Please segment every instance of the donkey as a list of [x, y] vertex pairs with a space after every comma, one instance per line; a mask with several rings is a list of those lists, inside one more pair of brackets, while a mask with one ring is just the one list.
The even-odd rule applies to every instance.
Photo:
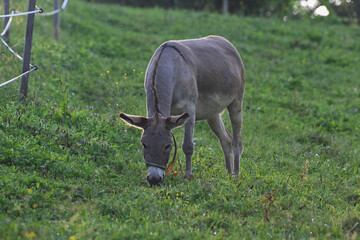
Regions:
[[[225, 156], [225, 163], [228, 173], [238, 175], [240, 167], [240, 157], [243, 151], [241, 131], [242, 123], [242, 106], [245, 84], [245, 70], [240, 56], [235, 47], [225, 38], [218, 36], [209, 36], [204, 38], [174, 41], [168, 41], [162, 44], [154, 53], [148, 65], [145, 76], [145, 84], [147, 111], [147, 117], [131, 115], [120, 113], [119, 117], [132, 126], [143, 129], [141, 140], [143, 147], [143, 153], [147, 168], [147, 180], [151, 186], [160, 184], [164, 178], [164, 171], [168, 163], [172, 147], [171, 130], [185, 124], [184, 139], [182, 148], [186, 158], [186, 170], [183, 178], [193, 178], [191, 164], [194, 147], [193, 140], [195, 121], [207, 119], [208, 124], [219, 140]], [[233, 136], [227, 131], [221, 117], [221, 112], [227, 107], [230, 116]]]

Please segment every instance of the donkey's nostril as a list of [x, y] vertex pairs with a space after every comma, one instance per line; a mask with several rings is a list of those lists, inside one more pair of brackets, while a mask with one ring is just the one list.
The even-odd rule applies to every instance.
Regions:
[[152, 185], [159, 185], [162, 181], [163, 179], [164, 178], [159, 175], [148, 175], [147, 177], [147, 181]]

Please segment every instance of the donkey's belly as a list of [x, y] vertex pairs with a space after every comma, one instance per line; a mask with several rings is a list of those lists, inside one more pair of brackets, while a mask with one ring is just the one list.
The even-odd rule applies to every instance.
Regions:
[[224, 95], [213, 94], [209, 96], [202, 96], [200, 95], [196, 104], [196, 120], [199, 120], [208, 119], [223, 111], [226, 108], [233, 102], [235, 98], [234, 96]]
[[199, 95], [195, 103], [186, 98], [178, 99], [172, 102], [171, 111], [171, 115], [178, 115], [182, 114], [186, 112], [193, 112], [190, 110], [195, 109], [195, 116], [196, 120], [208, 119], [223, 111], [227, 107], [232, 103], [235, 98], [235, 96], [213, 94], [209, 95]]

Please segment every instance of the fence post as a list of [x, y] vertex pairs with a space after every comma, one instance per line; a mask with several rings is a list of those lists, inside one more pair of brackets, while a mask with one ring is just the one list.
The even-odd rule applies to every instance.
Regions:
[[[32, 44], [33, 30], [35, 14], [28, 14], [27, 17], [26, 32], [24, 48], [24, 53], [23, 62], [22, 73], [24, 73], [29, 70], [30, 65], [31, 51]], [[20, 100], [23, 101], [25, 100], [27, 96], [28, 84], [28, 79], [29, 75], [24, 75], [26, 76], [23, 76], [21, 81], [20, 96]], [[35, 10], [36, 0], [29, 0], [28, 7], [28, 11], [33, 11]]]
[[[58, 13], [54, 14], [54, 34], [55, 40], [59, 40], [60, 36], [60, 15], [61, 14]], [[54, 0], [54, 10], [58, 10], [60, 8], [60, 4], [59, 0]]]
[[[4, 14], [6, 15], [10, 13], [10, 5], [9, 0], [4, 0]], [[9, 38], [9, 34], [10, 30], [9, 30], [5, 33], [4, 37], [5, 41], [9, 44], [10, 39]], [[4, 26], [6, 26], [9, 20], [9, 17], [6, 17], [4, 20]]]
[[228, 0], [223, 0], [223, 6], [222, 4], [223, 8], [222, 6], [223, 10], [223, 15], [226, 15], [228, 12]]

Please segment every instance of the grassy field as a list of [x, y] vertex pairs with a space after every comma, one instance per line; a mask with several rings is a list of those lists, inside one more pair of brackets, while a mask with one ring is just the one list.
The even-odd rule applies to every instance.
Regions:
[[[340, 25], [334, 22], [317, 19], [284, 21], [276, 19], [263, 19], [177, 10], [149, 9], [137, 9], [111, 5], [95, 4], [74, 0], [61, 15], [61, 39], [58, 43], [52, 37], [52, 18], [36, 17], [32, 63], [38, 65], [40, 69], [30, 75], [29, 99], [26, 105], [18, 103], [19, 81], [0, 89], [0, 239], [252, 239], [358, 239], [360, 235], [360, 67], [360, 27]], [[246, 68], [246, 86], [243, 129], [244, 151], [241, 161], [241, 175], [237, 180], [227, 175], [222, 152], [218, 141], [205, 122], [197, 122], [194, 136], [193, 181], [186, 181], [180, 176], [184, 173], [185, 163], [181, 150], [174, 169], [181, 173], [176, 176], [168, 176], [161, 187], [150, 188], [145, 180], [146, 169], [139, 140], [141, 132], [126, 125], [117, 118], [120, 111], [140, 115], [146, 114], [143, 80], [147, 63], [158, 45], [167, 40], [203, 37], [211, 34], [224, 36], [229, 39], [240, 52]], [[0, 82], [10, 79], [21, 71], [21, 64], [1, 45], [0, 50]], [[25, 17], [15, 18], [11, 30], [11, 47], [22, 53], [25, 24]], [[180, 146], [182, 141], [183, 128], [173, 130]], [[41, 2], [43, 9], [51, 8], [51, 0]], [[26, 10], [26, 0], [21, 0], [16, 7]], [[229, 116], [224, 112], [225, 125], [230, 128]]]

